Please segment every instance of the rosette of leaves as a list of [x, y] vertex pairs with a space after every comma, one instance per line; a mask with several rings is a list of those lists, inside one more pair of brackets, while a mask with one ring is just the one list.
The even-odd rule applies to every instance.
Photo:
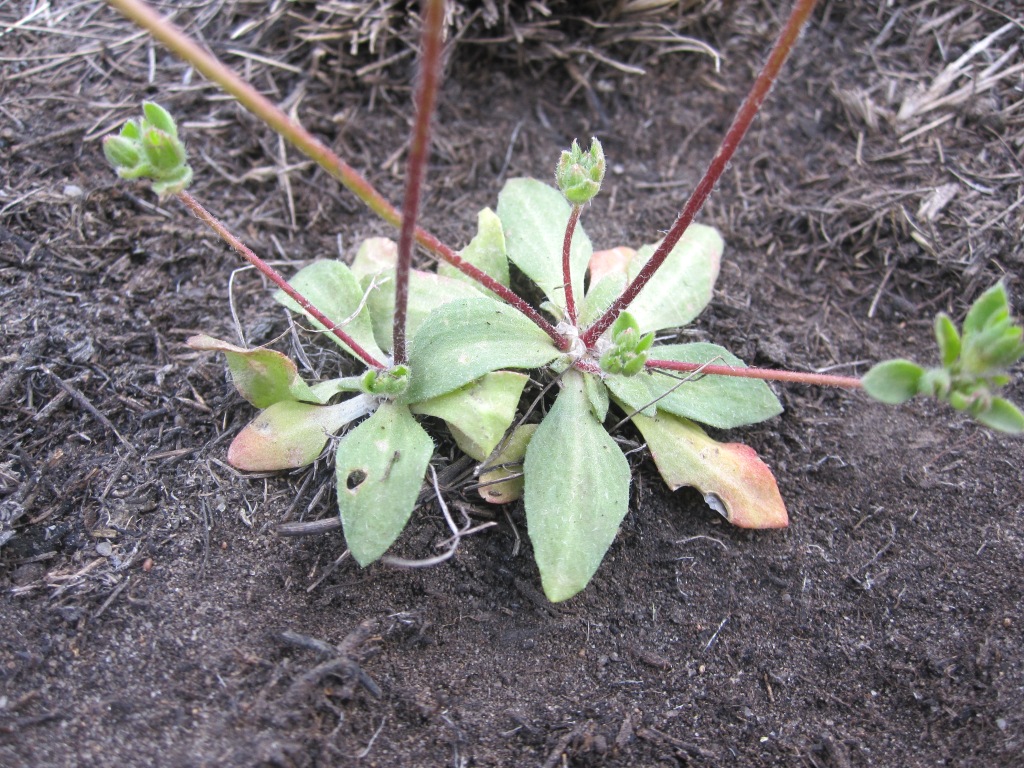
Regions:
[[[307, 385], [290, 359], [271, 349], [247, 349], [201, 334], [187, 342], [196, 350], [224, 352], [235, 389], [262, 412], [234, 438], [228, 452], [229, 464], [246, 471], [288, 470], [312, 464], [328, 447], [334, 454], [339, 512], [348, 546], [355, 560], [363, 567], [380, 558], [404, 528], [414, 508], [434, 449], [433, 442], [414, 416], [429, 415], [444, 421], [460, 449], [480, 461], [493, 451], [513, 421], [527, 376], [490, 363], [502, 356], [500, 350], [490, 357], [485, 369], [454, 386], [424, 388], [405, 365]], [[319, 260], [300, 271], [288, 282], [372, 356], [387, 360], [394, 306], [395, 243], [382, 237], [363, 242], [351, 267], [340, 260]], [[463, 282], [441, 275], [414, 270], [410, 279], [407, 332], [415, 334], [431, 311], [446, 305], [476, 300], [494, 305], [492, 323], [512, 320], [504, 346], [518, 346], [525, 351], [519, 355], [529, 368], [550, 361], [548, 347], [528, 352], [530, 336], [548, 338], [532, 323]], [[503, 247], [499, 229], [482, 214], [481, 233], [463, 254]], [[303, 311], [296, 302], [278, 290], [274, 298], [321, 330], [326, 327]], [[327, 334], [346, 354], [352, 351], [334, 336]], [[463, 335], [471, 344], [472, 330], [468, 328]]]
[[982, 294], [971, 306], [964, 320], [961, 333], [947, 314], [941, 312], [936, 318], [934, 328], [940, 355], [941, 365], [927, 369], [909, 360], [899, 359], [882, 362], [873, 367], [862, 380], [865, 391], [874, 398], [888, 404], [901, 404], [918, 395], [935, 397], [970, 415], [986, 426], [1010, 434], [1024, 433], [1024, 414], [1017, 406], [995, 393], [1010, 382], [1009, 369], [1024, 357], [1024, 329], [1013, 322], [1005, 286], [1000, 282]]
[[[484, 480], [504, 477], [491, 468], [522, 461], [521, 485], [530, 536], [546, 596], [554, 602], [567, 599], [588, 585], [628, 511], [631, 472], [624, 454], [605, 427], [629, 416], [647, 442], [659, 471], [670, 487], [693, 486], [703, 493], [709, 504], [736, 525], [755, 528], [785, 527], [787, 513], [771, 471], [747, 445], [714, 441], [700, 425], [726, 429], [763, 421], [782, 412], [779, 401], [764, 381], [720, 376], [680, 378], [644, 367], [647, 358], [740, 366], [744, 364], [722, 347], [708, 343], [653, 345], [654, 333], [690, 323], [710, 301], [724, 244], [715, 229], [694, 224], [676, 246], [668, 260], [630, 308], [592, 350], [566, 352], [528, 320], [489, 296], [469, 296], [435, 306], [419, 326], [410, 346], [410, 384], [402, 401], [413, 403], [464, 388], [494, 370], [548, 367], [559, 376], [559, 392], [539, 424], [522, 425], [482, 468]], [[488, 211], [481, 213], [481, 238], [504, 242], [505, 248], [471, 248], [462, 254], [493, 276], [508, 280], [507, 259], [543, 291], [547, 310], [564, 322], [565, 292], [560, 255], [571, 209], [560, 191], [533, 179], [512, 179], [501, 190], [496, 217]], [[577, 226], [570, 247], [571, 281], [580, 302], [579, 327], [584, 327], [603, 312], [654, 252], [655, 245], [595, 253], [584, 230]], [[515, 498], [518, 490], [510, 480], [496, 495], [501, 502]], [[352, 268], [366, 278], [365, 259], [358, 258]], [[559, 327], [571, 335], [577, 331], [563, 322]], [[582, 291], [588, 266], [590, 273], [588, 290]]]

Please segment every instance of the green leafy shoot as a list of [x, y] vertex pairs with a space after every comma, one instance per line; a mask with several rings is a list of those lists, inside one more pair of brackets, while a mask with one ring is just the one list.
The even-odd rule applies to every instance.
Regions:
[[962, 335], [947, 315], [939, 314], [935, 321], [935, 333], [941, 365], [927, 369], [908, 360], [890, 360], [877, 364], [863, 378], [864, 389], [871, 397], [889, 404], [903, 403], [918, 395], [933, 397], [969, 414], [987, 427], [1011, 434], [1024, 433], [1024, 414], [1016, 405], [996, 394], [1010, 381], [1009, 369], [1024, 358], [1024, 329], [1012, 320], [1006, 287], [1000, 282], [979, 296], [971, 306], [964, 321]]

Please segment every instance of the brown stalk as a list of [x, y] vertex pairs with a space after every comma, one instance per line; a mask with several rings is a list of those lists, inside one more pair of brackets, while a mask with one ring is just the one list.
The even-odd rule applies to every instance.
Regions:
[[662, 243], [635, 278], [602, 316], [583, 332], [581, 338], [589, 349], [639, 294], [661, 266], [707, 200], [760, 108], [815, 5], [816, 0], [796, 0], [794, 7], [773, 48], [765, 65], [740, 108], [703, 176]]

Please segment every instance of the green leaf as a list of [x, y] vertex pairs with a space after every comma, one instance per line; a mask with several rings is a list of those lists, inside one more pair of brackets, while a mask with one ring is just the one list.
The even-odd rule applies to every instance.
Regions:
[[976, 299], [969, 310], [963, 324], [963, 336], [980, 332], [992, 322], [1009, 317], [1009, 309], [1008, 298], [1004, 284], [999, 282]]
[[[537, 428], [538, 424], [524, 424], [515, 428], [506, 445], [496, 456], [490, 457], [485, 466], [495, 467], [481, 472], [479, 480], [482, 485], [478, 490], [482, 498], [489, 503], [502, 504], [517, 500], [522, 496], [524, 485], [522, 465], [528, 445]], [[503, 480], [510, 477], [513, 479]]]
[[607, 414], [609, 406], [609, 398], [608, 391], [600, 376], [589, 374], [583, 374], [585, 391], [593, 413], [599, 422], [603, 422]]
[[873, 398], [887, 404], [900, 404], [909, 400], [919, 392], [919, 385], [925, 372], [923, 368], [908, 360], [898, 359], [882, 362], [872, 367], [862, 379], [862, 384], [866, 393]]
[[353, 557], [361, 566], [366, 566], [379, 558], [402, 532], [414, 508], [433, 449], [432, 441], [407, 408], [391, 401], [384, 401], [371, 417], [346, 434], [339, 443], [336, 456], [337, 496], [346, 542]]
[[[692, 223], [655, 275], [629, 307], [629, 311], [635, 316], [642, 330], [646, 332], [683, 326], [698, 316], [710, 301], [719, 270], [724, 243], [720, 234], [712, 227]], [[656, 250], [658, 243], [643, 246], [629, 265], [629, 279], [633, 280]]]
[[412, 381], [402, 400], [407, 403], [417, 403], [457, 389], [492, 371], [504, 368], [537, 368], [550, 362], [561, 354], [548, 335], [522, 314], [507, 305], [485, 297], [450, 302], [433, 311], [411, 342], [409, 359]]
[[[504, 234], [501, 221], [495, 212], [488, 207], [478, 213], [478, 232], [466, 248], [458, 254], [466, 261], [480, 269], [506, 287], [510, 284], [509, 268]], [[445, 261], [438, 264], [438, 274], [444, 277], [469, 282], [476, 288], [483, 290], [473, 279]], [[494, 295], [486, 291], [487, 295]]]
[[1024, 413], [1012, 403], [1002, 398], [996, 397], [992, 401], [989, 409], [974, 416], [978, 421], [984, 425], [996, 430], [1015, 435], [1024, 433]]
[[936, 315], [934, 328], [936, 338], [939, 348], [943, 366], [949, 367], [957, 360], [961, 351], [961, 340], [958, 331], [949, 316], [944, 313]]
[[[382, 349], [390, 351], [392, 347], [395, 291], [395, 265], [397, 258], [397, 245], [388, 238], [370, 238], [362, 243], [353, 264], [353, 272], [358, 278], [367, 294], [367, 308], [372, 321], [374, 337]], [[432, 310], [454, 300], [484, 296], [473, 281], [463, 281], [420, 270], [410, 270], [407, 308], [406, 329], [407, 338], [413, 338]]]
[[488, 374], [458, 390], [410, 406], [413, 413], [432, 416], [443, 419], [447, 424], [462, 451], [478, 461], [484, 461], [495, 448], [514, 420], [522, 391], [529, 377], [523, 374], [507, 371], [499, 371]]
[[[385, 356], [375, 341], [369, 315], [363, 304], [363, 290], [347, 265], [339, 261], [326, 259], [314, 262], [301, 270], [288, 282], [293, 287], [330, 320], [340, 326], [350, 337], [373, 357], [381, 360]], [[292, 299], [279, 289], [274, 295], [274, 299], [294, 312], [305, 315], [315, 327], [326, 331], [325, 326], [311, 317]], [[327, 333], [329, 338], [351, 354], [351, 350], [333, 334]]]
[[599, 318], [622, 292], [626, 286], [626, 277], [624, 273], [606, 275], [600, 278], [596, 285], [592, 284], [581, 305], [579, 311], [578, 323], [580, 327], [587, 327]]
[[526, 452], [524, 496], [528, 527], [545, 593], [552, 602], [564, 601], [581, 591], [591, 579], [612, 542], [628, 509], [630, 473], [628, 464], [621, 451], [594, 415], [585, 392], [582, 375], [571, 369], [562, 379], [562, 389], [551, 409], [533, 435]]
[[[551, 302], [563, 310], [565, 306], [565, 294], [562, 270], [562, 249], [571, 208], [558, 190], [534, 179], [509, 179], [500, 193], [497, 210], [505, 235], [508, 258], [524, 273], [539, 286]], [[583, 276], [592, 251], [591, 243], [581, 226], [577, 226], [572, 239], [570, 254], [570, 268], [574, 296], [582, 297]]]
[[705, 501], [734, 525], [746, 528], [778, 528], [788, 526], [788, 515], [772, 472], [749, 446], [737, 443], [722, 444], [712, 439], [692, 421], [667, 414], [659, 414], [655, 420], [638, 414], [633, 420], [646, 442], [661, 476], [672, 491], [685, 485], [694, 487], [705, 496]]
[[199, 334], [188, 339], [186, 343], [190, 348], [202, 351], [223, 352], [226, 356], [233, 383], [243, 398], [259, 408], [265, 408], [277, 402], [294, 400], [320, 404], [326, 402], [330, 395], [324, 397], [321, 392], [308, 386], [299, 375], [295, 364], [282, 353], [265, 348], [246, 349], [204, 334]]
[[637, 411], [651, 417], [655, 416], [657, 405], [654, 401], [664, 390], [660, 389], [655, 393], [655, 382], [654, 375], [649, 373], [643, 373], [633, 376], [626, 376], [614, 374], [606, 376], [604, 380], [606, 385], [627, 414]]
[[[655, 397], [677, 387], [656, 404], [660, 410], [722, 429], [727, 429], [764, 421], [782, 412], [783, 406], [764, 380], [715, 375], [697, 375], [679, 386], [679, 379], [660, 373], [653, 373], [651, 381]], [[707, 363], [741, 368], [746, 367], [741, 360], [720, 346], [707, 343], [655, 346], [650, 351], [650, 358], [702, 364]], [[684, 380], [690, 375], [679, 373]]]
[[374, 399], [364, 395], [359, 395], [335, 405], [324, 406], [287, 400], [276, 402], [263, 411], [235, 437], [228, 451], [228, 461], [233, 467], [248, 471], [273, 471], [301, 467], [312, 463], [321, 453], [329, 438], [345, 425], [369, 413], [377, 405]]

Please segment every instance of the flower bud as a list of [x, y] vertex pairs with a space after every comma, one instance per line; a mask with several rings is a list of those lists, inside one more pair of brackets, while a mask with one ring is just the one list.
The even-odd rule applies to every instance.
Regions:
[[572, 205], [581, 205], [590, 201], [599, 191], [605, 172], [605, 160], [603, 150], [599, 141], [593, 137], [590, 149], [585, 153], [574, 139], [570, 151], [563, 151], [557, 166], [555, 175], [559, 189]]
[[137, 142], [122, 136], [109, 136], [103, 140], [104, 155], [120, 174], [121, 170], [129, 171], [137, 167], [142, 159], [138, 149]]

